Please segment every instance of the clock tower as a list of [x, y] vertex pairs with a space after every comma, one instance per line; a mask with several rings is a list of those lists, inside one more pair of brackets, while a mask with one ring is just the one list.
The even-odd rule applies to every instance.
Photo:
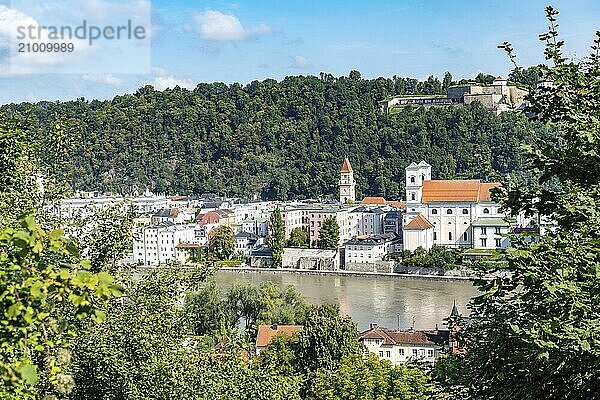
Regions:
[[355, 201], [355, 187], [356, 185], [353, 174], [353, 171], [348, 158], [345, 158], [342, 166], [340, 172], [340, 181], [339, 185], [340, 193], [340, 203], [353, 202]]

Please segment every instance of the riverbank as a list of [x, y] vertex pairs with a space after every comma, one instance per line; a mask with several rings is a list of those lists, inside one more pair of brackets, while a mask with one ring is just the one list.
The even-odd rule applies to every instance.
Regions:
[[227, 271], [231, 271], [243, 273], [255, 273], [255, 272], [268, 274], [289, 273], [308, 275], [321, 275], [344, 276], [357, 276], [372, 277], [376, 276], [406, 279], [419, 279], [428, 280], [451, 281], [472, 281], [480, 277], [470, 275], [468, 276], [443, 275], [416, 273], [391, 273], [365, 272], [338, 270], [334, 271], [326, 270], [310, 270], [287, 268], [261, 268], [242, 266], [240, 267], [224, 267], [220, 270]]

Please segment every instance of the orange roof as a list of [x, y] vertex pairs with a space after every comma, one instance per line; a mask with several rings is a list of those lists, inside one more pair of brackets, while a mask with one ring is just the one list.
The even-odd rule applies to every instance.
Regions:
[[384, 197], [365, 197], [361, 202], [361, 204], [386, 204], [386, 201]]
[[399, 208], [400, 209], [405, 208], [405, 203], [401, 201], [387, 201], [386, 203], [390, 205], [395, 208]]
[[433, 228], [433, 225], [421, 214], [419, 214], [411, 221], [404, 227], [404, 230], [424, 230], [428, 229]]
[[353, 172], [352, 168], [348, 159], [349, 158], [345, 158], [342, 166], [340, 172], [345, 173]]
[[480, 180], [427, 180], [423, 182], [423, 189], [422, 202], [466, 202], [491, 201], [490, 188], [499, 187], [500, 183], [481, 183]]
[[260, 325], [258, 331], [256, 342], [256, 347], [264, 347], [271, 343], [272, 339], [279, 334], [290, 336], [294, 333], [302, 330], [304, 326], [300, 325]]
[[374, 205], [372, 204], [381, 205], [389, 205], [395, 208], [404, 208], [405, 206], [404, 202], [398, 201], [388, 201], [383, 197], [365, 197], [361, 202], [361, 204], [368, 205]]

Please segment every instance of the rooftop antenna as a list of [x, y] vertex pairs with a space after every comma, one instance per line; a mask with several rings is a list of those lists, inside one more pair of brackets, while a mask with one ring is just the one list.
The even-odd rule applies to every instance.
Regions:
[[413, 316], [412, 321], [411, 330], [414, 330], [415, 322], [416, 319], [415, 316]]
[[397, 329], [399, 332], [400, 328], [400, 315], [398, 312], [397, 317]]

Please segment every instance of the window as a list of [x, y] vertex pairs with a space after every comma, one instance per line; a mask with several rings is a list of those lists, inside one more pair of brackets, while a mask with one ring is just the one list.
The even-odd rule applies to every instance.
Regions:
[[383, 351], [379, 351], [379, 357], [382, 358], [383, 358]]
[[416, 200], [416, 196], [415, 193], [411, 193], [411, 199], [412, 201]]
[[433, 239], [434, 241], [437, 240], [437, 232], [434, 231], [433, 234]]
[[465, 232], [463, 234], [463, 241], [467, 241], [468, 239], [468, 234], [469, 233]]
[[424, 357], [425, 355], [425, 349], [419, 349], [419, 357]]
[[410, 182], [413, 183], [415, 183], [415, 177], [413, 176], [410, 177]]
[[486, 247], [487, 241], [487, 239], [485, 238], [481, 238], [481, 247]]
[[486, 227], [481, 227], [481, 234], [484, 235], [486, 234]]
[[404, 349], [399, 349], [399, 354], [400, 356], [404, 356], [405, 354]]
[[501, 247], [501, 239], [497, 238], [495, 240], [495, 246], [497, 247]]
[[451, 240], [452, 240], [452, 232], [449, 232], [448, 235], [448, 239]]
[[453, 213], [452, 209], [448, 209], [447, 212], [448, 215], [454, 214]]
[[430, 349], [427, 352], [427, 356], [431, 358], [432, 357], [434, 356], [434, 350]]
[[489, 214], [490, 212], [491, 211], [487, 208], [484, 208], [483, 213], [485, 214]]
[[391, 357], [391, 352], [390, 351], [386, 351], [386, 357], [389, 358]]
[[412, 355], [413, 357], [417, 357], [417, 349], [412, 349]]
[[495, 234], [500, 235], [501, 233], [501, 229], [500, 227], [496, 227], [495, 230]]
[[436, 209], [432, 209], [431, 212], [431, 214], [436, 215], [438, 212], [438, 210]]
[[465, 208], [466, 209], [462, 209], [462, 214], [467, 215], [469, 212], [469, 210]]

